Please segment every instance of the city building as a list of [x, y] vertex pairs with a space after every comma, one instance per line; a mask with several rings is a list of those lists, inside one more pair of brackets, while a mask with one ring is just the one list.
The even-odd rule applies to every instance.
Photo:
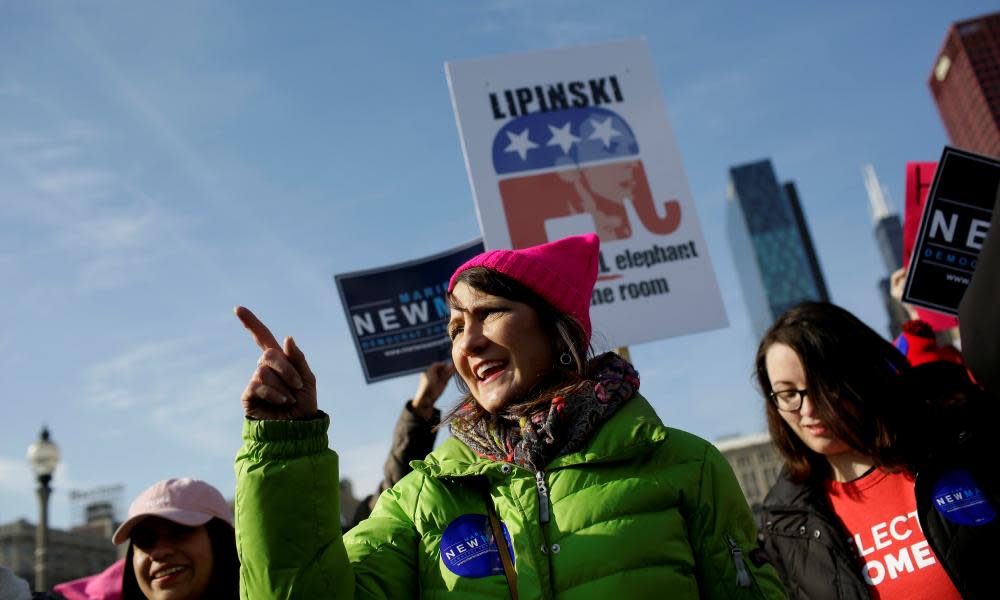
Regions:
[[951, 143], [957, 147], [992, 156], [1000, 156], [1000, 12], [953, 23], [950, 27], [932, 68], [928, 83]]
[[730, 168], [727, 190], [727, 226], [730, 245], [754, 333], [758, 338], [762, 336], [775, 318], [788, 309], [804, 301], [829, 301], [829, 296], [794, 183], [779, 184], [770, 160], [763, 160]]
[[783, 465], [783, 461], [772, 443], [768, 432], [745, 436], [728, 438], [717, 441], [715, 445], [727, 460], [734, 472], [741, 488], [755, 516], [759, 516], [762, 502], [777, 479]]
[[[101, 572], [120, 557], [120, 548], [111, 543], [113, 528], [109, 530], [106, 524], [95, 523], [82, 526], [69, 531], [49, 528], [47, 549], [47, 579], [49, 586]], [[36, 525], [23, 519], [10, 523], [0, 525], [0, 563], [33, 586], [35, 578]]]
[[903, 306], [891, 297], [889, 276], [903, 266], [903, 228], [899, 215], [891, 210], [887, 190], [882, 186], [872, 165], [867, 165], [862, 168], [862, 172], [871, 210], [875, 239], [887, 274], [878, 283], [881, 298], [887, 314], [890, 337], [894, 339], [900, 334], [903, 324], [910, 318]]

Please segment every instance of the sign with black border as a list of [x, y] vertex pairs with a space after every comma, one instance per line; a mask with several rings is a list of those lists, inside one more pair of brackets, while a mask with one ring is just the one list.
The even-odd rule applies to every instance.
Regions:
[[997, 159], [946, 146], [943, 151], [923, 212], [913, 253], [910, 258], [907, 280], [903, 296], [904, 302], [950, 315], [957, 315], [958, 306], [976, 266], [979, 252], [989, 230], [992, 211], [1000, 193], [1000, 163]]
[[445, 298], [450, 277], [459, 266], [472, 257], [483, 252], [483, 242], [478, 239], [431, 256], [377, 268], [341, 274], [334, 277], [366, 381], [370, 383], [422, 371], [435, 360], [450, 360], [450, 341], [446, 332], [450, 314]]

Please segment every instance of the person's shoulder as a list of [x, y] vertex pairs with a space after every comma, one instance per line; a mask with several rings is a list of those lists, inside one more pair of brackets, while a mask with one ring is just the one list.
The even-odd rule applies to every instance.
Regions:
[[766, 511], [776, 507], [808, 507], [817, 506], [822, 503], [818, 495], [825, 493], [821, 486], [817, 487], [817, 484], [805, 482], [795, 482], [790, 478], [787, 467], [782, 467], [779, 475], [762, 502], [762, 507]]
[[724, 460], [716, 446], [710, 442], [688, 431], [673, 427], [664, 426], [665, 433], [664, 442], [658, 448], [658, 452], [669, 454], [680, 460], [701, 462], [719, 460]]
[[454, 437], [450, 437], [429, 453], [423, 460], [414, 461], [410, 463], [415, 472], [428, 476], [442, 476], [463, 474], [476, 463], [485, 460], [478, 457], [465, 443]]

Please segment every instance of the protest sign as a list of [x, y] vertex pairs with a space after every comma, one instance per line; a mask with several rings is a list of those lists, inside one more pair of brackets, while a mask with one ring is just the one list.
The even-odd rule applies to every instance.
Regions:
[[990, 226], [991, 213], [1000, 191], [1000, 160], [945, 146], [923, 211], [919, 231], [910, 260], [908, 277], [903, 296], [903, 301], [950, 315], [957, 315], [957, 308], [976, 266], [978, 255]]
[[450, 342], [446, 330], [450, 312], [445, 299], [449, 280], [454, 271], [467, 260], [483, 251], [482, 241], [476, 240], [436, 255], [389, 266], [335, 275], [335, 280], [367, 383], [422, 371], [435, 360], [450, 360]]
[[636, 40], [602, 45], [448, 63], [446, 69], [479, 219], [486, 248], [523, 248], [578, 233], [596, 232], [601, 240], [599, 278], [593, 294], [591, 315], [595, 331], [616, 347], [727, 326], [727, 318], [646, 43]]
[[[924, 205], [932, 184], [937, 167], [937, 162], [907, 162], [906, 167], [905, 194], [903, 229], [903, 264], [908, 266], [920, 225]], [[931, 326], [934, 331], [941, 331], [958, 327], [958, 321], [956, 317], [915, 306], [917, 317]]]

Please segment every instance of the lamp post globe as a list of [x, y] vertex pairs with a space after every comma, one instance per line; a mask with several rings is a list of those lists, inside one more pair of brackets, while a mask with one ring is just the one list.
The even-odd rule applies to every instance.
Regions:
[[39, 516], [39, 523], [36, 530], [35, 567], [35, 591], [45, 591], [47, 587], [46, 575], [47, 568], [46, 559], [48, 536], [48, 501], [51, 493], [50, 482], [59, 460], [59, 448], [51, 441], [48, 429], [43, 426], [39, 439], [30, 445], [27, 452], [27, 459], [38, 480]]

